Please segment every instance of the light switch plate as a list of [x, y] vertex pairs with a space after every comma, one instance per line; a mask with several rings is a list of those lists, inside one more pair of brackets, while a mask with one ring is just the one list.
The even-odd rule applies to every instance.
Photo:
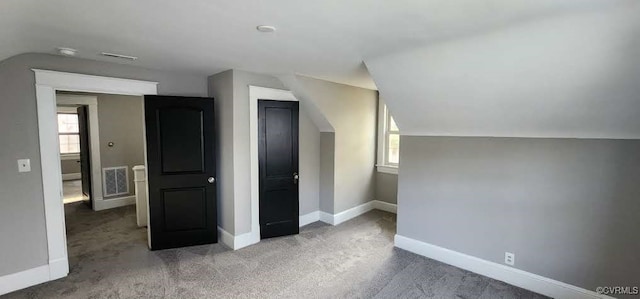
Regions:
[[20, 159], [16, 162], [18, 162], [18, 171], [21, 172], [30, 172], [31, 170], [30, 163], [30, 159]]

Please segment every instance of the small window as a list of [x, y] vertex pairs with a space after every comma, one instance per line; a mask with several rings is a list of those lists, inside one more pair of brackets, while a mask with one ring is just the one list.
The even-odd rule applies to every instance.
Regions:
[[384, 165], [389, 166], [398, 166], [399, 162], [400, 133], [398, 128], [393, 118], [390, 114], [388, 110], [385, 105], [385, 116], [386, 120], [385, 127], [385, 150]]
[[57, 115], [58, 119], [58, 128], [59, 140], [60, 154], [78, 154], [80, 150], [79, 130], [78, 115], [70, 113], [60, 113]]
[[384, 103], [381, 100], [379, 104], [378, 127], [378, 159], [377, 167], [378, 171], [389, 173], [397, 173], [400, 157], [400, 131], [395, 121]]

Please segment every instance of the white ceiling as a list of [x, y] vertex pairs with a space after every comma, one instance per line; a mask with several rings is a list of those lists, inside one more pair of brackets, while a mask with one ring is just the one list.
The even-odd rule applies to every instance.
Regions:
[[[25, 52], [54, 53], [56, 47], [70, 47], [80, 50], [79, 57], [98, 60], [121, 61], [97, 56], [103, 51], [139, 56], [140, 60], [130, 63], [144, 67], [209, 75], [231, 68], [274, 74], [297, 73], [341, 83], [370, 88], [375, 86], [362, 62], [368, 59], [455, 37], [469, 35], [481, 30], [498, 27], [556, 12], [585, 8], [617, 0], [353, 0], [302, 1], [298, 0], [187, 0], [183, 1], [131, 0], [1, 0], [0, 5], [0, 60]], [[275, 25], [279, 30], [271, 34], [258, 33], [254, 27], [262, 24]]]
[[640, 12], [640, 1], [608, 1], [601, 6], [558, 12], [495, 30], [487, 30], [467, 37], [410, 49], [366, 60], [366, 64], [402, 133], [408, 135], [585, 138], [640, 139]]

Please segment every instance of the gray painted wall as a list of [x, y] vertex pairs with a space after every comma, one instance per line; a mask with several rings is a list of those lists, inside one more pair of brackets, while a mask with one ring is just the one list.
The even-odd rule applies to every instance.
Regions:
[[[43, 54], [22, 54], [0, 62], [0, 125], [1, 129], [0, 136], [1, 140], [12, 140], [0, 146], [0, 232], [0, 240], [14, 240], [10, 242], [0, 242], [0, 275], [5, 275], [47, 264], [47, 251], [41, 171], [39, 153], [35, 91], [35, 77], [30, 68], [35, 68], [160, 82], [157, 89], [160, 94], [206, 96], [207, 92], [206, 77], [172, 73], [140, 68], [127, 65], [101, 62]], [[28, 173], [18, 173], [16, 160], [22, 158], [30, 158], [32, 171]]]
[[395, 204], [397, 203], [398, 183], [398, 175], [380, 172], [376, 172], [376, 195], [375, 199], [381, 201]]
[[61, 159], [61, 166], [62, 174], [69, 174], [80, 173], [81, 169], [79, 161], [81, 161], [78, 159]]
[[398, 234], [466, 254], [502, 264], [505, 250], [516, 254], [516, 268], [581, 287], [593, 290], [596, 286], [636, 286], [640, 275], [640, 240], [637, 233], [640, 224], [640, 140], [556, 139], [455, 137], [401, 137], [401, 170], [399, 178]]
[[[640, 154], [637, 140], [615, 140], [622, 138], [640, 139], [639, 97], [640, 59], [639, 53], [640, 6], [637, 1], [603, 1], [601, 5], [588, 9], [542, 14], [486, 30], [480, 30], [367, 60], [367, 66], [403, 135], [427, 136], [503, 136], [516, 138], [490, 138], [402, 137], [398, 198], [398, 234], [502, 264], [505, 250], [516, 253], [516, 268], [593, 290], [598, 285], [638, 285], [640, 274], [640, 241], [637, 237], [640, 226]], [[520, 137], [554, 137], [566, 139], [529, 139]], [[573, 137], [606, 138], [610, 139], [569, 139]]]
[[320, 186], [321, 156], [321, 134], [318, 128], [312, 120], [308, 112], [307, 106], [301, 101], [299, 112], [299, 165], [300, 181], [299, 194], [300, 198], [299, 203], [299, 212], [301, 216], [319, 210]]
[[[220, 219], [221, 227], [233, 235], [238, 235], [250, 232], [251, 228], [251, 201], [249, 117], [249, 85], [280, 89], [286, 89], [278, 78], [272, 76], [236, 70], [229, 70], [209, 77], [209, 94], [217, 99], [218, 104], [217, 113], [219, 125], [220, 171], [219, 178], [221, 183], [219, 192], [221, 199]], [[308, 108], [301, 101], [299, 114], [300, 154], [299, 158], [300, 174], [300, 215], [318, 210], [319, 205], [320, 157], [320, 133], [307, 112]]]
[[[98, 105], [99, 129], [100, 151], [101, 165], [103, 168], [110, 167], [127, 166], [127, 170], [129, 174], [129, 190], [128, 195], [134, 195], [135, 193], [133, 180], [134, 178], [132, 167], [136, 165], [145, 165], [144, 154], [144, 150], [143, 101], [142, 97], [104, 94], [96, 94]], [[108, 142], [115, 142], [113, 147], [108, 146]], [[114, 197], [121, 197], [127, 195], [118, 195]]]
[[335, 133], [331, 132], [322, 132], [320, 135], [320, 179], [319, 206], [321, 211], [331, 214], [333, 214], [334, 208], [335, 182], [334, 183], [335, 175]]
[[[336, 214], [374, 199], [375, 193], [375, 179], [374, 170], [375, 166], [377, 101], [377, 95], [376, 91], [301, 76], [297, 76], [297, 88], [301, 88], [306, 96], [323, 114], [335, 130], [334, 141], [334, 197], [333, 210], [328, 213]], [[329, 198], [323, 195], [327, 192], [323, 183], [322, 198]], [[325, 153], [321, 154], [323, 160], [330, 156]], [[329, 205], [321, 204], [321, 208], [328, 208]], [[321, 146], [324, 152], [326, 143]], [[328, 181], [321, 178], [322, 182]]]
[[217, 181], [218, 219], [219, 226], [228, 232], [233, 234], [235, 230], [234, 215], [234, 194], [233, 141], [233, 71], [230, 70], [208, 77], [209, 90], [209, 96], [214, 97], [215, 109], [217, 164], [216, 175]]
[[[251, 184], [250, 175], [251, 171], [250, 158], [249, 115], [249, 85], [259, 86], [271, 88], [285, 89], [280, 80], [272, 76], [265, 75], [236, 70], [233, 70], [233, 92], [234, 96], [233, 119], [234, 175], [235, 235], [251, 232]], [[300, 132], [300, 136], [303, 137], [303, 132]]]

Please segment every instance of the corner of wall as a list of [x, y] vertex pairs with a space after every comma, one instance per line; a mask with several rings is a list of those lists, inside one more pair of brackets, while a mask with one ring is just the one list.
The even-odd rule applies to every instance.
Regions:
[[219, 228], [223, 230], [220, 234], [221, 238], [225, 233], [233, 235], [235, 231], [234, 194], [234, 175], [233, 158], [234, 154], [233, 147], [233, 91], [233, 70], [227, 70], [208, 77], [208, 95], [214, 98], [216, 131], [216, 160], [217, 192], [217, 199], [219, 207], [218, 212], [218, 218]]

